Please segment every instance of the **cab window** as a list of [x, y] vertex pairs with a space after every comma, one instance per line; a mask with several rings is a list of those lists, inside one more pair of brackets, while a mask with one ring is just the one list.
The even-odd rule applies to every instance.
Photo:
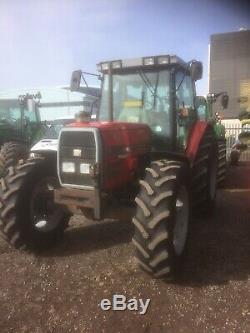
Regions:
[[26, 108], [24, 111], [24, 119], [28, 120], [28, 121], [33, 123], [37, 122], [37, 117], [35, 112], [27, 110]]
[[181, 107], [194, 108], [194, 101], [193, 84], [192, 80], [190, 76], [186, 76], [183, 78], [184, 73], [179, 71], [176, 75], [176, 89], [178, 89], [176, 93], [177, 101], [177, 107]]

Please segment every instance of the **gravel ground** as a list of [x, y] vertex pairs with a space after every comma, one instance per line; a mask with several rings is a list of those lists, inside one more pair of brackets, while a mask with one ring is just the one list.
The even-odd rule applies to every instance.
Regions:
[[[230, 169], [226, 187], [218, 192], [215, 217], [196, 221], [192, 224], [189, 251], [182, 276], [174, 284], [151, 279], [137, 268], [133, 259], [133, 248], [131, 244], [132, 229], [129, 223], [109, 221], [102, 223], [93, 223], [76, 216], [71, 220], [71, 227], [67, 230], [63, 243], [54, 249], [39, 256], [13, 250], [1, 240], [0, 245], [0, 332], [32, 333], [63, 332], [186, 332], [228, 332], [250, 332], [250, 164], [243, 164]], [[145, 299], [150, 298], [151, 302], [145, 315], [130, 311], [102, 311], [99, 304], [103, 298], [111, 299], [113, 294], [123, 294], [128, 298], [135, 297]]]

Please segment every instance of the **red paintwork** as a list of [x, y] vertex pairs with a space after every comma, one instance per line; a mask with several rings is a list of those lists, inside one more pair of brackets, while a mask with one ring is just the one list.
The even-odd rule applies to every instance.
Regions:
[[194, 161], [198, 151], [199, 145], [200, 147], [201, 140], [207, 128], [211, 126], [206, 122], [204, 121], [197, 121], [194, 125], [191, 130], [188, 138], [188, 142], [186, 152], [186, 154], [191, 163], [191, 165]]
[[[68, 125], [68, 127], [90, 127], [98, 128], [102, 137], [103, 165], [103, 190], [115, 190], [125, 185], [134, 181], [136, 172], [142, 167], [143, 159], [150, 150], [151, 131], [148, 125], [144, 124], [121, 122], [78, 122]], [[210, 126], [207, 122], [201, 121], [197, 121], [192, 128], [189, 135], [188, 140], [186, 155], [190, 162], [193, 163], [197, 154], [202, 138], [206, 130]]]
[[102, 145], [103, 153], [103, 190], [114, 190], [134, 181], [136, 172], [140, 169], [141, 165], [143, 159], [150, 150], [151, 131], [147, 124], [142, 124], [122, 122], [91, 122], [87, 123], [75, 122], [77, 123], [70, 124], [69, 127], [92, 127], [99, 128], [102, 139], [103, 147]]

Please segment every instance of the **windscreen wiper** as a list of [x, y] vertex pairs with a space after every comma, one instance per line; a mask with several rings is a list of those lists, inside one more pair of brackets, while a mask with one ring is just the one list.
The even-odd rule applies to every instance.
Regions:
[[185, 70], [183, 74], [183, 76], [177, 88], [176, 89], [176, 93], [178, 91], [182, 84], [187, 74], [188, 66], [189, 68], [189, 63], [187, 63]]
[[153, 87], [150, 81], [145, 73], [145, 72], [141, 71], [143, 70], [141, 69], [138, 71], [141, 78], [146, 86], [149, 90], [152, 96], [154, 96], [154, 100], [153, 104], [155, 107], [156, 97], [159, 98], [161, 98], [156, 94], [158, 85], [159, 77], [159, 71], [157, 72], [157, 76], [156, 83], [155, 87]]
[[159, 70], [157, 73], [155, 88], [154, 90], [154, 94], [153, 97], [154, 95], [153, 106], [153, 107], [155, 111], [156, 103], [156, 97], [160, 98], [159, 97], [156, 93], [157, 93], [157, 91], [159, 80]]
[[153, 88], [148, 78], [142, 70], [140, 69], [138, 72], [142, 80], [151, 93], [151, 94], [155, 93], [153, 91]]

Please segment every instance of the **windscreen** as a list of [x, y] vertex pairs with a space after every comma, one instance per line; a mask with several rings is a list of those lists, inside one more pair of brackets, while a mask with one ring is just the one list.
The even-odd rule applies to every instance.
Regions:
[[[169, 88], [170, 76], [168, 70], [162, 70], [158, 71], [139, 71], [135, 73], [117, 74], [113, 75], [113, 119], [117, 121], [139, 123], [147, 123], [155, 135], [165, 137], [170, 134], [170, 105]], [[109, 94], [109, 80], [108, 75], [105, 75], [103, 85], [99, 119], [102, 120], [108, 120]]]
[[0, 100], [0, 123], [5, 123], [14, 125], [16, 122], [20, 122], [21, 118], [21, 111], [20, 106], [18, 101], [12, 101], [4, 100]]
[[38, 119], [37, 117], [36, 110], [32, 111], [28, 110], [27, 105], [25, 104], [20, 104], [19, 100], [0, 100], [0, 122], [3, 123], [8, 123], [8, 124], [20, 127], [21, 126], [22, 114], [23, 112], [23, 120], [27, 122], [28, 123], [37, 123]]

